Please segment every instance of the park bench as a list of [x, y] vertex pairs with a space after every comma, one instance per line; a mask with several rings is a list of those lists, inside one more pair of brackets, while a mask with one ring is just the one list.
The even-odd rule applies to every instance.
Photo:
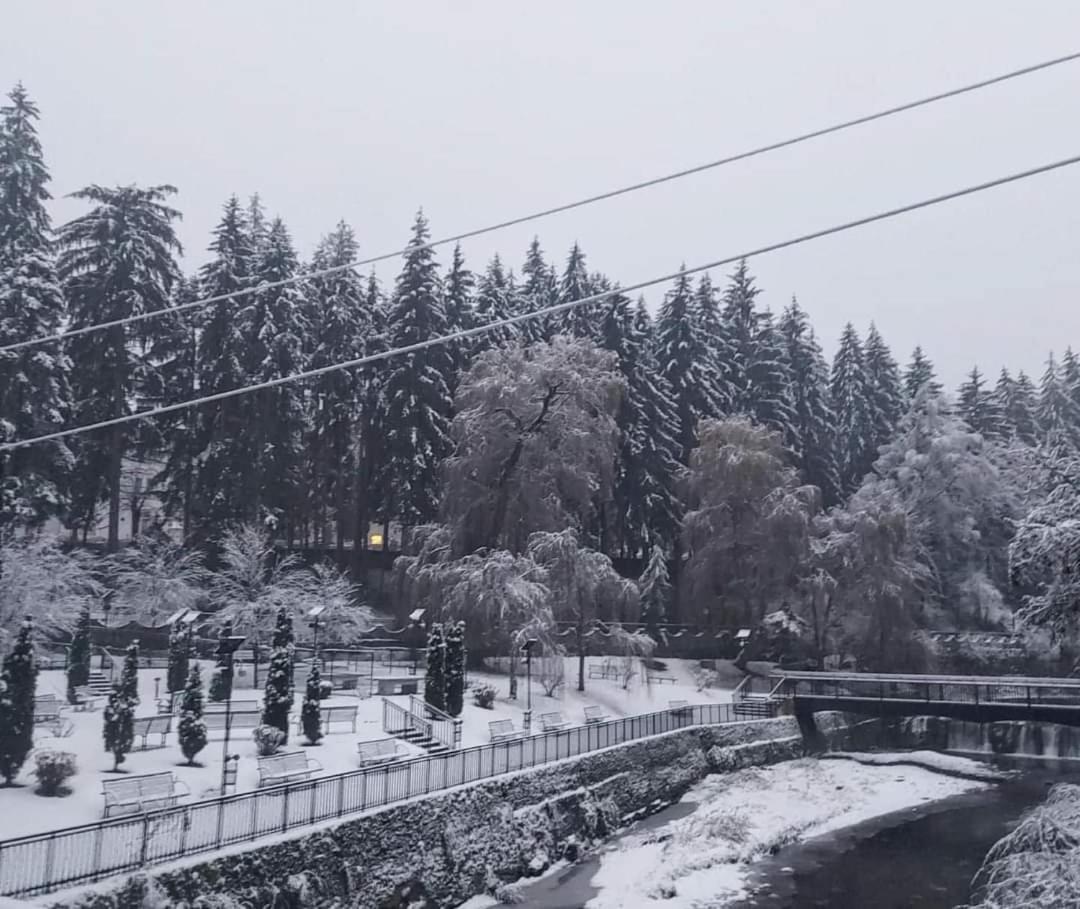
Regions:
[[608, 715], [604, 713], [602, 708], [598, 706], [585, 706], [584, 711], [585, 724], [592, 724], [601, 723], [608, 720]]
[[590, 666], [588, 672], [589, 678], [593, 679], [614, 680], [619, 680], [621, 677], [621, 672], [618, 667], [608, 663], [599, 666], [595, 665]]
[[404, 757], [407, 752], [393, 737], [376, 740], [358, 742], [358, 749], [361, 766], [365, 766], [391, 762]]
[[[234, 714], [259, 710], [258, 700], [252, 699], [250, 700], [232, 700], [227, 708]], [[204, 705], [204, 714], [215, 713], [225, 713], [227, 709], [226, 702], [222, 701], [220, 702], [210, 701]]]
[[35, 699], [33, 722], [35, 726], [43, 726], [51, 731], [56, 737], [65, 737], [71, 734], [74, 727], [71, 721], [61, 716], [61, 704], [56, 698], [49, 696], [51, 698]]
[[[103, 791], [105, 802], [104, 815], [107, 819], [114, 810], [124, 813], [133, 813], [174, 806], [180, 797], [190, 795], [190, 791], [185, 783], [176, 779], [172, 773], [167, 771], [147, 775], [112, 779], [103, 781]], [[183, 791], [178, 791], [177, 786], [183, 787]]]
[[542, 728], [544, 732], [558, 731], [569, 726], [569, 723], [560, 712], [544, 713], [540, 717]]
[[650, 684], [655, 683], [662, 684], [666, 683], [675, 684], [677, 680], [673, 676], [654, 674], [647, 674], [647, 680]]
[[[261, 724], [262, 712], [255, 710], [232, 711], [228, 716], [230, 730], [249, 728], [253, 729]], [[212, 731], [225, 730], [226, 726], [226, 712], [217, 710], [204, 713], [203, 718], [208, 733]]]
[[503, 719], [489, 722], [492, 743], [515, 740], [523, 737], [525, 734], [523, 730], [515, 730], [511, 719]]
[[[344, 722], [351, 723], [352, 733], [356, 734], [359, 705], [329, 705], [321, 707], [321, 726], [324, 734], [329, 734], [329, 726], [335, 722]], [[297, 732], [302, 732], [303, 715], [297, 717]]]
[[687, 701], [683, 700], [671, 700], [669, 703], [669, 709], [672, 714], [676, 716], [685, 717], [692, 715], [692, 710]]
[[153, 734], [161, 735], [161, 742], [155, 747], [165, 747], [167, 734], [171, 731], [172, 715], [153, 715], [155, 716], [137, 717], [133, 718], [133, 734], [142, 738], [139, 750], [145, 750], [149, 747], [147, 741], [148, 737]]
[[74, 688], [73, 692], [75, 700], [74, 707], [76, 712], [84, 712], [96, 710], [99, 702], [105, 699], [103, 695], [94, 693], [88, 686], [81, 686]]
[[268, 786], [291, 781], [295, 779], [308, 779], [312, 773], [323, 769], [318, 761], [308, 757], [304, 752], [297, 751], [258, 757], [259, 787]]

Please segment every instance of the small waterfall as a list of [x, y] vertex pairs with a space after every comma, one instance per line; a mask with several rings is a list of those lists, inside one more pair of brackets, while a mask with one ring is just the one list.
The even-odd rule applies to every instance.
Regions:
[[1009, 755], [1049, 759], [1080, 759], [1080, 731], [1074, 727], [1054, 724], [1019, 721], [995, 722], [982, 724], [942, 717], [921, 716], [904, 718], [885, 724], [884, 739], [888, 746], [1002, 756]]

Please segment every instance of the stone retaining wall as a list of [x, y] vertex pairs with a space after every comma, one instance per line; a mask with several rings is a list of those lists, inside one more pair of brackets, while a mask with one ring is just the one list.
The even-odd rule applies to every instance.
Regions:
[[[303, 834], [225, 854], [109, 882], [49, 903], [67, 909], [148, 909], [160, 906], [200, 909], [236, 907], [355, 907], [359, 909], [414, 906], [452, 906], [528, 874], [538, 874], [560, 857], [574, 858], [582, 846], [604, 839], [635, 818], [647, 815], [674, 801], [707, 774], [791, 759], [803, 755], [802, 737], [792, 716], [733, 725], [692, 728], [638, 741], [407, 802]], [[833, 747], [847, 747], [843, 717], [822, 713], [817, 726]]]

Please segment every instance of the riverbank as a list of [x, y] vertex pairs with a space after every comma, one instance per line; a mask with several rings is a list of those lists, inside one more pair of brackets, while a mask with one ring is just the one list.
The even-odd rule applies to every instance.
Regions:
[[[591, 909], [654, 905], [673, 909], [722, 905], [743, 899], [752, 865], [786, 845], [874, 818], [988, 787], [1000, 774], [974, 761], [937, 755], [873, 755], [873, 763], [836, 759], [804, 759], [708, 777], [685, 793], [682, 802], [696, 804], [692, 813], [646, 830], [635, 830], [599, 854], [586, 881], [582, 872], [560, 872], [575, 877], [573, 894], [555, 903], [540, 891], [551, 891], [550, 885], [534, 884], [522, 888], [523, 906], [586, 905]], [[537, 887], [537, 900], [530, 899], [532, 889]]]

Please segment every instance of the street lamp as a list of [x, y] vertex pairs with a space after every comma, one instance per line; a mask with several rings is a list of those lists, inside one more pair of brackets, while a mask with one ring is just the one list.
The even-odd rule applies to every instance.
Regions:
[[222, 672], [226, 677], [226, 683], [225, 690], [230, 693], [226, 701], [225, 732], [223, 747], [223, 755], [221, 785], [221, 795], [225, 796], [227, 787], [227, 772], [231, 758], [229, 754], [229, 744], [231, 721], [231, 692], [234, 656], [236, 651], [244, 642], [244, 636], [222, 636], [215, 652], [218, 657]]
[[313, 661], [318, 661], [318, 633], [320, 625], [319, 618], [326, 608], [326, 605], [318, 605], [309, 610], [307, 617], [311, 620], [309, 625], [313, 630]]
[[411, 624], [409, 633], [410, 653], [412, 664], [412, 671], [413, 677], [418, 673], [418, 664], [419, 648], [423, 638], [423, 621], [425, 614], [425, 609], [419, 608], [409, 614], [409, 619]]
[[536, 638], [529, 638], [522, 645], [521, 650], [525, 655], [527, 679], [527, 708], [524, 715], [523, 724], [523, 728], [526, 733], [529, 733], [531, 729], [531, 662], [533, 649], [538, 642]]

